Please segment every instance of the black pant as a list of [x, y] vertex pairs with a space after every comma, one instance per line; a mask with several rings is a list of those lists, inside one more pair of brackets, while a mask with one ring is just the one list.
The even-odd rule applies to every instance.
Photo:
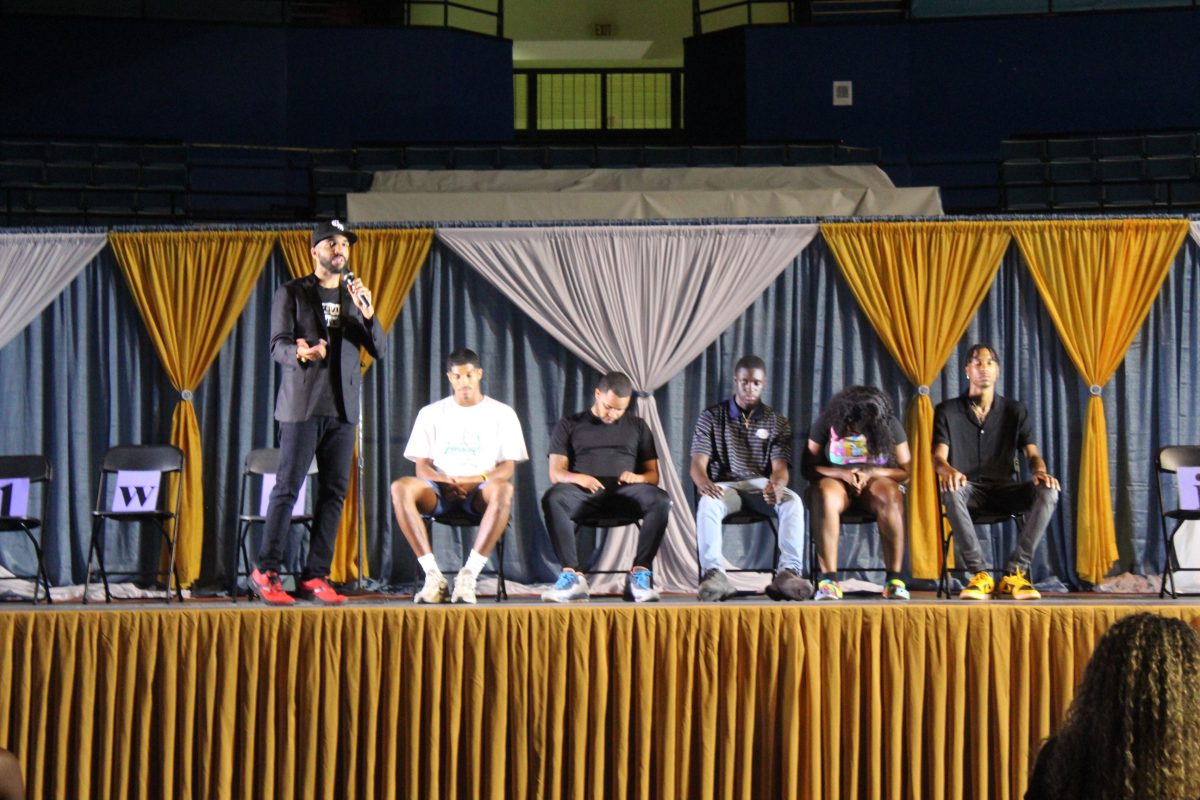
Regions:
[[576, 540], [578, 519], [610, 515], [627, 515], [640, 518], [642, 522], [633, 566], [650, 569], [666, 529], [671, 503], [666, 492], [656, 486], [647, 484], [616, 485], [591, 494], [575, 484], [557, 483], [542, 498], [543, 512], [554, 549], [562, 568], [579, 568]]
[[258, 556], [259, 570], [266, 571], [279, 570], [297, 494], [315, 454], [318, 467], [318, 490], [314, 506], [314, 521], [308, 556], [301, 580], [326, 576], [329, 571], [345, 496], [348, 488], [350, 469], [355, 443], [355, 425], [330, 416], [317, 416], [303, 422], [280, 423], [280, 465], [269, 501], [264, 527], [263, 539]]

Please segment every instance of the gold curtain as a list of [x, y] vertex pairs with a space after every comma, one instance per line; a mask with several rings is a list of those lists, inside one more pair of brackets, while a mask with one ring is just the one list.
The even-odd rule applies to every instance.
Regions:
[[1076, 569], [1080, 577], [1094, 585], [1103, 579], [1118, 556], [1112, 507], [1106, 423], [1100, 389], [1113, 375], [1142, 324], [1189, 230], [1188, 220], [1132, 220], [1043, 221], [1011, 223], [1011, 227], [1049, 313], [1075, 366], [1091, 386], [1079, 472]]
[[[377, 319], [386, 334], [395, 322], [420, 269], [427, 257], [433, 238], [432, 229], [366, 229], [355, 231], [359, 238], [351, 250], [349, 269], [371, 290]], [[352, 472], [331, 566], [331, 578], [338, 582], [347, 581], [357, 577], [358, 475], [356, 468]], [[278, 239], [290, 273], [297, 278], [312, 273], [311, 234], [306, 229], [281, 233]], [[361, 368], [364, 374], [373, 361], [369, 354], [360, 350]], [[367, 565], [363, 564], [363, 575], [367, 574]]]
[[923, 223], [875, 223], [823, 224], [820, 229], [854, 294], [879, 336], [911, 382], [921, 388], [903, 417], [913, 459], [908, 490], [908, 526], [912, 573], [916, 578], [935, 579], [940, 571], [940, 543], [938, 501], [931, 460], [933, 409], [927, 386], [937, 377], [992, 284], [1011, 237], [1003, 223], [984, 222]]
[[270, 233], [205, 231], [162, 233], [111, 233], [109, 239], [156, 350], [174, 387], [183, 395], [173, 412], [171, 440], [185, 455], [181, 512], [175, 526], [180, 583], [188, 586], [199, 574], [204, 525], [201, 442], [199, 428], [191, 397], [239, 317], [263, 267], [276, 235]]
[[17, 753], [33, 798], [347, 798], [733, 798], [808, 797], [949, 800], [1022, 797], [1037, 746], [1060, 723], [1099, 635], [1126, 614], [1147, 610], [1200, 625], [1200, 607], [1185, 605], [1072, 605], [1043, 607], [999, 603], [985, 609], [962, 605], [702, 606], [541, 608], [529, 605], [422, 609], [409, 604], [335, 609], [124, 609], [105, 612], [0, 610], [0, 745]]

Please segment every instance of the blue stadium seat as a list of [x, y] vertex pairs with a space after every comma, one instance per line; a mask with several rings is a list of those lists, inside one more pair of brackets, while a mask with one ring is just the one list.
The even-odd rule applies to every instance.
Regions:
[[1001, 163], [1001, 180], [1006, 184], [1039, 184], [1045, 181], [1047, 177], [1047, 167], [1045, 163], [1040, 161], [1013, 161]]
[[691, 164], [695, 166], [736, 166], [738, 161], [737, 146], [692, 146], [691, 151]]
[[786, 147], [782, 145], [741, 145], [739, 149], [738, 159], [741, 166], [766, 166], [770, 165], [781, 166], [787, 163]]
[[498, 168], [498, 149], [494, 147], [454, 147], [453, 152], [453, 166], [457, 169], [473, 169], [477, 170]]
[[827, 145], [817, 145], [787, 145], [788, 161], [789, 165], [822, 165], [835, 163], [835, 146], [831, 144]]
[[619, 146], [597, 146], [595, 150], [596, 166], [601, 167], [637, 167], [642, 165], [641, 154], [641, 149], [637, 147]]
[[1097, 137], [1095, 141], [1095, 153], [1098, 158], [1117, 157], [1136, 157], [1140, 158], [1143, 154], [1143, 140], [1141, 136], [1115, 136], [1113, 137]]
[[596, 166], [596, 148], [589, 146], [548, 146], [545, 150], [547, 166], [553, 168], [578, 169], [589, 169]]
[[1175, 133], [1171, 134], [1146, 134], [1144, 138], [1145, 154], [1150, 157], [1165, 156], [1191, 156], [1196, 154], [1196, 136], [1191, 133]]
[[[404, 164], [408, 169], [431, 170], [449, 169], [453, 167], [452, 149], [448, 147], [436, 147], [410, 146], [404, 149]], [[360, 161], [359, 168], [364, 168]]]
[[545, 148], [528, 146], [499, 146], [499, 164], [502, 168], [511, 169], [539, 169], [545, 167]]
[[1140, 157], [1133, 158], [1127, 157], [1114, 157], [1112, 158], [1101, 158], [1097, 163], [1101, 179], [1105, 182], [1137, 181], [1144, 178], [1144, 160]]
[[358, 169], [367, 170], [386, 170], [403, 169], [407, 162], [407, 152], [401, 148], [382, 148], [362, 147], [357, 149], [355, 162]]

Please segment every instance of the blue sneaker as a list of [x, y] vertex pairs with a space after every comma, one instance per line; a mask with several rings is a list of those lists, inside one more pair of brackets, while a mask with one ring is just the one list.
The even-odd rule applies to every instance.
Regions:
[[654, 602], [660, 600], [660, 594], [652, 587], [653, 574], [651, 570], [642, 568], [636, 568], [627, 575], [623, 596], [626, 601], [643, 602]]
[[565, 568], [560, 574], [554, 586], [542, 594], [543, 601], [550, 602], [561, 602], [586, 601], [589, 597], [589, 588], [585, 576], [581, 573]]

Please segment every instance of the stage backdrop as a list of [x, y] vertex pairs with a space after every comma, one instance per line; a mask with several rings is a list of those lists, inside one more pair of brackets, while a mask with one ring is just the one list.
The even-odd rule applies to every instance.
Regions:
[[[1073, 225], [1107, 230], [1128, 243], [1141, 226], [1168, 243], [1123, 250], [1122, 265], [1156, 252], [1154, 263], [1169, 262], [1160, 285], [1145, 289], [1150, 311], [1103, 391], [1104, 403], [1089, 402], [1091, 380], [1081, 379], [1019, 247], [1009, 244], [993, 281], [939, 374], [928, 382], [931, 403], [964, 390], [962, 360], [971, 341], [989, 340], [1001, 351], [1001, 392], [1023, 400], [1030, 408], [1037, 440], [1066, 490], [1033, 574], [1045, 587], [1079, 586], [1104, 574], [1091, 557], [1080, 574], [1076, 541], [1098, 551], [1115, 542], [1117, 571], [1158, 572], [1163, 560], [1152, 459], [1159, 445], [1200, 441], [1194, 405], [1197, 362], [1197, 244], [1169, 244], [1187, 228], [1183, 220], [1133, 222], [1052, 220], [1027, 223], [1048, 238]], [[551, 581], [556, 570], [537, 502], [548, 487], [544, 450], [557, 417], [587, 407], [597, 372], [553, 337], [450, 247], [434, 238], [397, 315], [384, 361], [365, 374], [365, 526], [371, 575], [396, 584], [414, 579], [419, 572], [392, 519], [386, 488], [392, 479], [413, 470], [402, 455], [410, 424], [420, 406], [447, 393], [441, 357], [456, 346], [472, 346], [484, 356], [484, 391], [519, 409], [533, 459], [517, 471], [518, 492], [507, 557], [510, 576], [525, 584]], [[7, 422], [0, 430], [0, 453], [45, 452], [55, 465], [46, 548], [53, 582], [65, 584], [82, 581], [96, 472], [105, 449], [119, 443], [169, 441], [180, 393], [164, 369], [112, 249], [105, 248], [29, 323], [0, 348], [0, 397]], [[850, 382], [881, 385], [902, 414], [916, 389], [884, 344], [843, 274], [845, 269], [820, 236], [770, 280], [754, 301], [682, 370], [653, 391], [663, 437], [685, 499], [692, 495], [686, 471], [692, 424], [702, 407], [729, 395], [731, 362], [746, 352], [758, 352], [768, 362], [767, 400], [793, 418], [798, 453], [810, 422], [830, 395]], [[188, 573], [203, 586], [223, 584], [232, 567], [238, 476], [247, 450], [274, 444], [273, 404], [276, 370], [268, 353], [270, 295], [289, 275], [278, 245], [259, 263], [223, 263], [231, 282], [260, 273], [227, 337], [192, 392], [201, 452], [199, 488], [188, 499], [203, 517], [180, 535], [190, 539]], [[1106, 468], [1112, 527], [1076, 524], [1082, 477], [1093, 480]], [[151, 536], [112, 539], [111, 566], [155, 566], [159, 548]], [[846, 531], [843, 562], [877, 563], [877, 536], [866, 528]], [[14, 536], [0, 540], [0, 563], [16, 572], [31, 568], [29, 548]], [[734, 562], [765, 554], [765, 543], [751, 532], [729, 540], [727, 554]], [[702, 237], [723, 226], [681, 224], [662, 231], [665, 237]], [[53, 240], [44, 230], [8, 233], [5, 244], [15, 247]], [[438, 553], [446, 568], [457, 568], [461, 544], [438, 537]], [[1079, 459], [1085, 432], [1108, 453], [1088, 467]], [[23, 257], [2, 259], [4, 286], [25, 277]], [[343, 540], [336, 569], [343, 578], [353, 574], [352, 551]], [[931, 537], [914, 528], [913, 547], [927, 562]], [[686, 574], [667, 569], [668, 588], [687, 589]], [[249, 230], [245, 238], [302, 236], [293, 232]], [[895, 223], [876, 222], [863, 235], [875, 236]], [[614, 240], [641, 226], [610, 226]], [[369, 248], [352, 255], [358, 264], [372, 262]], [[1104, 432], [1084, 418], [1094, 419], [1103, 410]], [[384, 265], [376, 289], [392, 277]], [[690, 509], [676, 507], [685, 528]], [[403, 296], [403, 282], [389, 293]]]

